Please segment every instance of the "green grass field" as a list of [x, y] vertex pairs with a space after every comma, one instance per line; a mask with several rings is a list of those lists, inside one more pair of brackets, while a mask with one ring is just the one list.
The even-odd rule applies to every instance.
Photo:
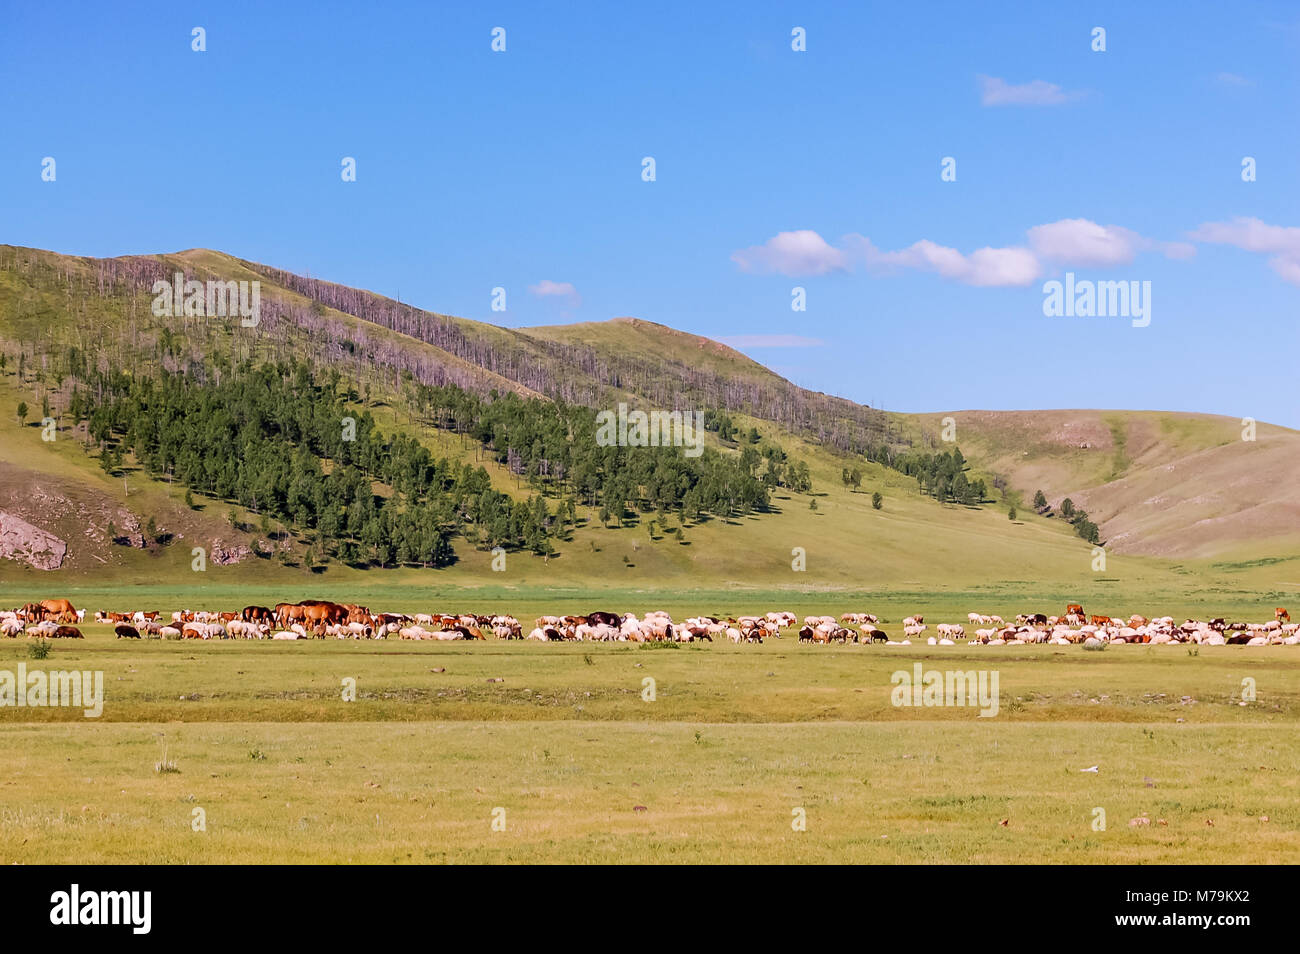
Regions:
[[[103, 626], [89, 626], [85, 642], [56, 642], [48, 660], [31, 659], [24, 639], [0, 640], [0, 668], [91, 669], [105, 673], [105, 710], [98, 721], [64, 709], [0, 709], [0, 862], [826, 862], [1283, 862], [1300, 860], [1300, 653], [1291, 647], [1110, 647], [1101, 653], [1070, 647], [809, 647], [788, 638], [755, 646], [632, 647], [628, 645], [313, 641], [303, 643], [115, 641]], [[918, 662], [929, 668], [994, 670], [999, 675], [999, 712], [990, 719], [967, 707], [893, 707], [890, 676]], [[1242, 705], [1246, 677], [1255, 679], [1257, 698]], [[357, 700], [343, 700], [344, 679], [355, 680]], [[1097, 808], [1105, 812], [1106, 830], [1093, 828]]]

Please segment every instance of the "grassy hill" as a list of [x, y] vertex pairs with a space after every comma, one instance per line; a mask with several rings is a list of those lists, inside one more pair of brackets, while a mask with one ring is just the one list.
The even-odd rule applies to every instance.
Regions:
[[[0, 508], [69, 541], [68, 558], [56, 576], [66, 582], [195, 585], [191, 547], [248, 547], [259, 537], [255, 517], [230, 503], [198, 497], [194, 509], [183, 504], [184, 489], [151, 479], [129, 463], [121, 477], [110, 477], [82, 447], [85, 432], [65, 429], [50, 443], [33, 424], [47, 395], [57, 413], [66, 408], [68, 381], [58, 381], [56, 357], [74, 349], [106, 368], [180, 371], [204, 364], [303, 357], [358, 384], [358, 408], [371, 412], [386, 432], [414, 434], [436, 454], [485, 466], [496, 489], [526, 497], [531, 490], [470, 438], [429, 426], [412, 409], [407, 393], [411, 382], [557, 398], [599, 409], [627, 399], [641, 406], [720, 409], [809, 464], [812, 494], [776, 489], [771, 513], [688, 521], [681, 540], [645, 520], [617, 529], [602, 528], [592, 508], [579, 507], [579, 525], [550, 558], [511, 553], [506, 573], [492, 572], [490, 553], [458, 540], [456, 565], [442, 570], [359, 570], [333, 563], [318, 572], [255, 557], [231, 566], [209, 567], [202, 585], [404, 586], [575, 590], [596, 585], [630, 591], [692, 589], [857, 593], [1045, 587], [1098, 594], [1126, 587], [1154, 594], [1190, 584], [1284, 594], [1300, 580], [1300, 491], [1287, 478], [1300, 464], [1300, 433], [1260, 424], [1256, 443], [1241, 442], [1239, 422], [1199, 415], [1098, 411], [955, 412], [958, 444], [977, 473], [1006, 486], [1009, 496], [977, 508], [938, 503], [918, 492], [916, 480], [855, 455], [868, 440], [941, 451], [942, 414], [901, 416], [806, 391], [721, 343], [637, 319], [515, 330], [427, 312], [370, 293], [293, 275], [208, 250], [100, 261], [0, 245], [0, 350], [8, 359], [0, 377]], [[192, 277], [262, 281], [262, 322], [253, 330], [219, 319], [154, 317], [149, 310], [151, 281], [180, 269]], [[1016, 521], [1007, 520], [1007, 505], [1042, 488], [1055, 506], [1068, 495], [1099, 523], [1111, 554], [1105, 573], [1093, 571], [1091, 548], [1057, 517], [1035, 515], [1023, 502]], [[142, 527], [151, 516], [168, 541], [145, 550], [109, 543], [105, 527]], [[27, 587], [52, 575], [3, 560], [0, 583]], [[839, 479], [845, 466], [861, 468], [863, 484], [853, 493]], [[20, 400], [32, 409], [24, 427], [13, 412]], [[710, 435], [710, 444], [730, 455], [737, 448]], [[283, 544], [296, 553], [305, 541], [292, 534]], [[874, 491], [885, 497], [880, 510], [870, 506]], [[791, 568], [801, 548], [807, 569]]]
[[964, 452], [986, 470], [1000, 473], [1029, 500], [1041, 488], [1054, 508], [1066, 497], [1088, 510], [1100, 527], [1108, 548], [1123, 553], [1180, 557], [1204, 557], [1297, 551], [1300, 544], [1300, 432], [1260, 422], [1255, 427], [1253, 440], [1245, 440], [1242, 420], [1209, 415], [1145, 411], [1051, 410], [1014, 412], [971, 411], [919, 416], [923, 426], [937, 431], [946, 415], [955, 419], [958, 440]]

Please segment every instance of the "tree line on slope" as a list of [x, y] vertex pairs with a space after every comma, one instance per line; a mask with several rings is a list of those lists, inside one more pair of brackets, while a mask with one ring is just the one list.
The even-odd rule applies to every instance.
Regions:
[[779, 446], [747, 447], [731, 456], [706, 447], [698, 458], [688, 458], [677, 448], [597, 446], [591, 409], [506, 394], [482, 398], [453, 386], [423, 388], [418, 395], [421, 414], [470, 434], [534, 491], [525, 501], [493, 489], [487, 469], [435, 456], [412, 435], [381, 433], [369, 411], [350, 411], [356, 392], [341, 388], [337, 371], [321, 382], [303, 362], [254, 365], [248, 361], [217, 375], [94, 372], [71, 395], [68, 412], [75, 422], [86, 421], [90, 437], [99, 445], [102, 465], [112, 473], [121, 467], [128, 452], [151, 477], [171, 477], [194, 491], [239, 504], [260, 517], [313, 533], [326, 553], [350, 563], [445, 565], [455, 557], [450, 538], [458, 534], [481, 547], [525, 548], [544, 555], [577, 522], [576, 501], [601, 509], [602, 520], [623, 522], [657, 510], [695, 519], [767, 510], [771, 488], [791, 479], [809, 486], [806, 463], [789, 464]]
[[[171, 280], [176, 269], [201, 280], [210, 271], [173, 257], [129, 256], [113, 259], [73, 259], [28, 249], [0, 248], [0, 272], [24, 288], [17, 314], [0, 307], [18, 325], [46, 329], [29, 345], [48, 371], [61, 367], [64, 350], [107, 355], [99, 364], [139, 367], [141, 362], [179, 372], [224, 356], [231, 364], [259, 352], [279, 361], [305, 354], [321, 374], [338, 365], [360, 380], [379, 380], [392, 392], [409, 380], [428, 386], [452, 384], [485, 398], [496, 383], [518, 383], [574, 405], [599, 406], [613, 387], [649, 397], [652, 405], [701, 407], [713, 421], [726, 421], [733, 410], [770, 420], [839, 451], [890, 465], [908, 441], [882, 412], [831, 396], [805, 391], [781, 379], [733, 375], [642, 352], [633, 358], [582, 345], [551, 342], [502, 329], [479, 333], [474, 325], [362, 291], [244, 261], [237, 264], [308, 299], [284, 296], [274, 286], [263, 289], [261, 322], [255, 331], [200, 318], [157, 321], [150, 315], [148, 290], [156, 279]], [[449, 361], [381, 332], [388, 328], [434, 345], [464, 362]], [[126, 322], [121, 328], [89, 319], [96, 308], [107, 308]], [[800, 476], [792, 471], [786, 479], [767, 482], [800, 490]], [[70, 306], [83, 318], [68, 325], [55, 320]], [[362, 319], [361, 325], [344, 323], [343, 314]], [[59, 349], [57, 330], [72, 347]]]
[[[1077, 535], [1086, 541], [1095, 545], [1100, 542], [1100, 534], [1098, 526], [1089, 519], [1088, 513], [1084, 510], [1076, 508], [1071, 498], [1066, 497], [1062, 502], [1059, 509], [1060, 514], [1073, 526]], [[1052, 510], [1044, 493], [1041, 489], [1036, 492], [1034, 499], [1034, 506], [1036, 511], [1041, 514], [1048, 514]]]

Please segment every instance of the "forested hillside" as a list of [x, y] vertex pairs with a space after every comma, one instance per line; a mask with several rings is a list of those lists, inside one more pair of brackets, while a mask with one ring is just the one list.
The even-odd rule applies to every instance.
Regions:
[[673, 514], [682, 520], [743, 515], [766, 509], [770, 489], [799, 480], [799, 465], [786, 469], [784, 451], [770, 443], [729, 456], [709, 447], [696, 459], [673, 447], [600, 446], [594, 438], [595, 419], [588, 409], [507, 394], [483, 399], [451, 385], [415, 388], [414, 406], [428, 422], [472, 435], [510, 473], [527, 478], [527, 498], [494, 491], [487, 470], [435, 456], [412, 435], [381, 431], [353, 387], [343, 387], [337, 371], [322, 384], [304, 362], [257, 366], [247, 362], [214, 375], [205, 368], [158, 376], [92, 373], [73, 388], [66, 419], [74, 429], [87, 422], [90, 441], [105, 472], [118, 473], [127, 453], [154, 479], [175, 480], [196, 493], [237, 504], [257, 516], [262, 533], [270, 537], [276, 525], [310, 533], [315, 552], [352, 564], [445, 566], [453, 557], [453, 536], [486, 548], [527, 549], [545, 556], [578, 520], [577, 503], [600, 508], [601, 524], [635, 522], [644, 514]]
[[[508, 551], [600, 563], [604, 539], [633, 541], [620, 562], [630, 570], [657, 560], [663, 573], [720, 573], [756, 545], [788, 553], [790, 536], [827, 535], [818, 519], [839, 505], [854, 515], [833, 528], [846, 536], [833, 561], [848, 575], [889, 539], [906, 558], [881, 566], [898, 573], [965, 522], [962, 511], [982, 514], [977, 538], [950, 556], [1021, 552], [1015, 529], [1027, 521], [1068, 546], [1073, 533], [1127, 550], [1176, 553], [1188, 546], [1179, 513], [1216, 520], [1203, 553], [1226, 551], [1263, 533], [1283, 544], [1296, 525], [1291, 492], [1262, 475], [1291, 471], [1300, 457], [1295, 433], [1261, 424], [1256, 466], [1245, 469], [1230, 428], [1196, 416], [1106, 412], [1101, 434], [1042, 433], [1062, 412], [969, 412], [916, 416], [888, 413], [802, 389], [723, 344], [637, 319], [513, 330], [418, 309], [381, 296], [208, 251], [97, 260], [0, 245], [0, 390], [17, 437], [45, 435], [45, 446], [13, 444], [0, 458], [0, 516], [26, 526], [14, 558], [37, 552], [43, 565], [65, 544], [71, 565], [122, 564], [111, 542], [160, 558], [173, 540], [198, 534], [235, 561], [249, 554], [295, 566], [450, 568], [479, 552]], [[620, 404], [700, 414], [706, 433], [698, 458], [675, 448], [604, 446], [595, 437], [597, 415]], [[174, 281], [259, 282], [261, 311], [253, 323], [181, 309], [158, 311], [154, 285]], [[1250, 475], [1249, 492], [1212, 498], [1191, 462], [1205, 452], [1218, 474]], [[1151, 496], [1150, 483], [1186, 460], [1176, 495]], [[1052, 518], [1064, 497], [1090, 512], [1072, 525]], [[1049, 507], [1028, 506], [1036, 490], [1046, 491]], [[95, 515], [112, 526], [107, 551]], [[961, 440], [939, 439], [953, 419]]]

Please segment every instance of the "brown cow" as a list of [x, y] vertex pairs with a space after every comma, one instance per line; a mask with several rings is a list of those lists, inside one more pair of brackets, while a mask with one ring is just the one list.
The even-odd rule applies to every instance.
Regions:
[[1275, 617], [1278, 622], [1290, 622], [1290, 616], [1288, 610], [1284, 607], [1277, 607], [1275, 610]]
[[56, 638], [84, 638], [80, 630], [74, 626], [65, 625], [61, 625], [53, 632], [52, 636]]
[[115, 628], [116, 638], [131, 638], [140, 639], [140, 634], [134, 626], [126, 623], [119, 623]]
[[1085, 616], [1083, 608], [1080, 604], [1068, 604], [1065, 615], [1069, 615], [1074, 614], [1080, 616]]

